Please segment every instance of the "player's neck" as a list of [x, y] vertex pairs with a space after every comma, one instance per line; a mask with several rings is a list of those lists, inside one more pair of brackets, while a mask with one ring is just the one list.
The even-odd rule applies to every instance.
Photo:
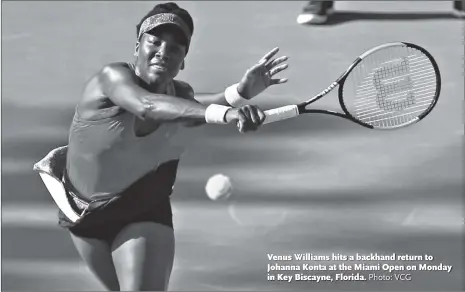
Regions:
[[165, 82], [155, 83], [156, 82], [149, 84], [149, 90], [154, 93], [158, 93], [163, 94], [167, 93], [168, 83], [169, 82]]
[[141, 80], [140, 85], [147, 90], [154, 93], [166, 93], [168, 87], [169, 81], [159, 79], [151, 80], [142, 74], [138, 74], [137, 70], [136, 69], [136, 74], [140, 79]]

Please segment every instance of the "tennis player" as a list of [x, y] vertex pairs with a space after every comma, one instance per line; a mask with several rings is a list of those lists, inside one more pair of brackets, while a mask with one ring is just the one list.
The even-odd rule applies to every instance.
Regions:
[[[330, 18], [337, 18], [337, 14], [334, 14], [334, 5], [335, 1], [327, 1], [316, 0], [312, 1], [308, 1], [297, 18], [297, 23], [302, 24], [324, 24], [328, 22]], [[455, 17], [460, 18], [465, 18], [465, 0], [454, 0], [453, 3], [453, 8], [452, 13]]]
[[174, 3], [163, 3], [155, 6], [138, 24], [134, 63], [115, 63], [104, 66], [86, 85], [81, 99], [77, 106], [70, 129], [68, 145], [53, 150], [35, 166], [60, 209], [59, 224], [70, 231], [75, 247], [90, 269], [108, 290], [117, 291], [167, 290], [174, 259], [175, 243], [170, 199], [182, 150], [174, 147], [170, 143], [179, 127], [190, 127], [208, 123], [222, 125], [232, 123], [241, 132], [255, 131], [262, 123], [266, 115], [257, 107], [245, 103], [272, 85], [284, 83], [288, 80], [273, 77], [287, 68], [286, 57], [274, 58], [279, 49], [274, 49], [248, 70], [240, 82], [217, 94], [196, 95], [189, 84], [175, 79], [179, 71], [183, 69], [194, 29], [193, 21], [189, 13]]

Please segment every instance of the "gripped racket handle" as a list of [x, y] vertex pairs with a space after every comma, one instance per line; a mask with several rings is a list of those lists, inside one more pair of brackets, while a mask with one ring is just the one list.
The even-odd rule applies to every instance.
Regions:
[[[266, 124], [275, 122], [287, 119], [293, 118], [299, 115], [298, 105], [287, 105], [289, 106], [285, 106], [277, 108], [264, 111], [265, 115], [266, 116], [264, 121], [263, 124]], [[240, 127], [240, 122], [237, 122], [237, 127]]]
[[265, 111], [264, 112], [266, 116], [265, 120], [262, 124], [266, 124], [275, 122], [287, 119], [293, 118], [299, 115], [299, 111], [297, 105], [287, 105], [289, 106], [285, 106]]

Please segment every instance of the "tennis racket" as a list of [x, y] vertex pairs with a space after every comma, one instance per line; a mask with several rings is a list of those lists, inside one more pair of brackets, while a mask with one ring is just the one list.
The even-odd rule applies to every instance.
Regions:
[[[306, 101], [296, 105], [289, 105], [265, 111], [266, 116], [264, 124], [275, 122], [296, 117], [302, 114], [315, 113], [328, 114], [344, 118], [371, 129], [396, 129], [414, 124], [426, 117], [432, 110], [436, 104], [440, 95], [441, 83], [440, 71], [433, 57], [423, 48], [414, 44], [402, 42], [397, 42], [380, 45], [367, 51], [356, 59], [339, 78], [323, 91]], [[339, 102], [343, 112], [318, 109], [308, 109], [307, 107], [334, 90], [338, 85]]]

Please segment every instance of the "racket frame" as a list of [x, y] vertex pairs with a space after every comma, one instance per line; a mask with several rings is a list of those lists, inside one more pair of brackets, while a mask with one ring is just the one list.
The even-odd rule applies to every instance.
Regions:
[[[352, 70], [367, 56], [378, 50], [389, 47], [402, 45], [413, 48], [423, 53], [428, 58], [432, 65], [436, 75], [436, 92], [433, 101], [427, 109], [416, 118], [408, 122], [387, 128], [375, 128], [382, 130], [390, 130], [405, 127], [415, 123], [426, 117], [433, 109], [436, 105], [441, 91], [441, 77], [438, 65], [432, 55], [422, 47], [408, 42], [395, 42], [391, 43], [387, 43], [373, 48], [367, 51], [358, 57], [339, 78], [324, 90], [310, 99], [306, 101], [296, 105], [299, 114], [312, 113], [327, 114], [347, 119], [367, 128], [373, 129], [376, 127], [358, 120], [347, 110], [343, 100], [343, 87], [347, 77]], [[328, 110], [318, 109], [307, 109], [306, 107], [320, 99], [332, 91], [339, 84], [338, 93], [338, 97], [343, 113]]]

